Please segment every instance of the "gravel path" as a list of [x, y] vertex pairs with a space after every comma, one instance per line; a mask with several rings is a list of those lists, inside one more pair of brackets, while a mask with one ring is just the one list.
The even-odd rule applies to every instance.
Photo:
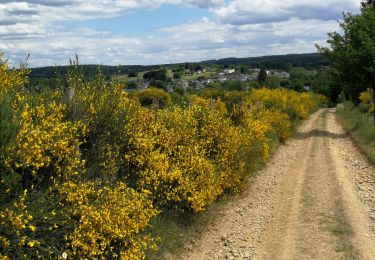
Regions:
[[295, 136], [279, 149], [264, 169], [251, 180], [246, 191], [233, 199], [217, 212], [218, 217], [199, 239], [193, 238], [182, 255], [169, 257], [173, 259], [339, 259], [375, 259], [375, 170], [358, 150], [337, 121], [334, 109], [321, 109], [300, 126]]

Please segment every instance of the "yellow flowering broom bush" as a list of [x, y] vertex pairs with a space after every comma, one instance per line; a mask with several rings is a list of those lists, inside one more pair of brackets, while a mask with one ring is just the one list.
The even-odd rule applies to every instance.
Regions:
[[107, 258], [136, 259], [144, 258], [144, 252], [149, 248], [155, 247], [155, 240], [142, 231], [148, 227], [150, 219], [155, 216], [158, 212], [152, 205], [147, 191], [140, 193], [128, 187], [123, 183], [119, 182], [115, 184], [106, 184], [98, 182], [78, 182], [68, 181], [63, 183], [55, 190], [46, 194], [34, 191], [29, 192], [25, 191], [18, 199], [14, 200], [14, 205], [10, 205], [0, 212], [0, 252], [12, 258], [22, 259], [39, 258], [58, 258], [64, 252], [73, 258], [103, 257]]
[[[85, 134], [85, 126], [79, 122], [74, 123], [63, 121], [64, 111], [64, 105], [52, 102], [47, 105], [38, 105], [35, 107], [25, 106], [20, 116], [20, 129], [14, 141], [7, 149], [8, 156], [5, 162], [7, 167], [11, 168], [18, 172], [27, 174], [28, 173], [40, 179], [47, 177], [53, 178], [55, 174], [58, 175], [65, 175], [70, 176], [77, 175], [82, 171], [84, 162], [81, 158], [80, 153], [79, 146], [82, 142], [79, 137]], [[46, 176], [35, 176], [40, 174]]]
[[263, 162], [268, 156], [268, 141], [266, 137], [267, 129], [261, 122], [254, 121], [244, 129], [234, 126], [223, 110], [224, 106], [217, 102], [218, 110], [200, 105], [205, 104], [204, 100], [195, 97], [194, 101], [201, 100], [188, 109], [176, 108], [151, 112], [141, 107], [125, 127], [128, 143], [125, 149], [124, 160], [129, 182], [141, 189], [147, 189], [151, 191], [156, 202], [162, 206], [179, 208], [196, 211], [201, 211], [221, 194], [229, 189], [237, 189], [251, 173], [260, 157]]
[[63, 196], [70, 207], [69, 213], [71, 218], [76, 218], [78, 221], [71, 233], [67, 234], [68, 248], [68, 253], [72, 253], [74, 257], [82, 258], [89, 257], [99, 258], [103, 257], [106, 258], [137, 259], [144, 258], [144, 251], [150, 247], [155, 246], [152, 238], [141, 233], [149, 224], [150, 219], [155, 216], [158, 212], [152, 205], [148, 198], [148, 192], [139, 193], [134, 190], [129, 188], [123, 183], [119, 182], [114, 185], [102, 185], [98, 182], [86, 182], [77, 184], [73, 182], [68, 182], [63, 184], [59, 191]]
[[185, 209], [202, 210], [204, 206], [213, 201], [219, 192], [218, 186], [220, 182], [216, 181], [215, 166], [207, 157], [207, 151], [198, 135], [199, 127], [199, 122], [195, 116], [199, 111], [198, 107], [191, 110], [185, 110], [177, 107], [170, 110], [163, 110], [151, 113], [146, 109], [141, 107], [125, 127], [128, 142], [125, 149], [124, 161], [127, 171], [128, 181], [141, 189], [147, 189], [151, 191], [157, 204], [163, 206], [178, 206]]
[[249, 94], [246, 98], [246, 102], [253, 104], [255, 109], [258, 102], [260, 107], [264, 107], [269, 108], [274, 107], [282, 112], [287, 113], [292, 120], [299, 119], [306, 119], [311, 112], [318, 104], [316, 100], [312, 94], [308, 93], [298, 93], [290, 90], [284, 89], [269, 89], [264, 88], [260, 89], [251, 90]]
[[8, 65], [4, 60], [3, 54], [0, 51], [0, 99], [4, 97], [7, 93], [11, 92], [20, 91], [23, 89], [28, 82], [28, 80], [27, 76], [30, 71], [26, 69], [24, 64], [21, 64], [21, 67], [18, 69], [12, 68], [14, 69], [10, 69]]
[[[120, 135], [114, 130], [120, 130], [127, 113], [131, 110], [133, 101], [126, 99], [126, 94], [116, 85], [104, 89], [98, 94], [90, 92], [98, 83], [98, 79], [91, 84], [76, 76], [68, 85], [77, 88], [76, 93], [71, 100], [63, 99], [64, 93], [58, 94], [54, 92], [38, 94], [20, 91], [19, 95], [10, 96], [12, 108], [18, 113], [9, 115], [12, 120], [18, 121], [19, 126], [14, 137], [6, 142], [0, 151], [0, 184], [1, 188], [0, 223], [0, 258], [22, 259], [43, 258], [61, 258], [62, 253], [66, 253], [70, 257], [98, 257], [130, 259], [144, 258], [144, 253], [147, 248], [155, 246], [153, 240], [144, 231], [148, 226], [150, 219], [158, 213], [149, 200], [150, 194], [146, 191], [137, 191], [128, 187], [118, 179], [119, 163], [119, 145], [110, 142]], [[88, 164], [96, 160], [99, 167], [94, 175]], [[107, 108], [110, 101], [117, 101], [114, 106]], [[7, 71], [6, 76], [12, 77], [12, 71]], [[111, 137], [106, 140], [103, 136]]]

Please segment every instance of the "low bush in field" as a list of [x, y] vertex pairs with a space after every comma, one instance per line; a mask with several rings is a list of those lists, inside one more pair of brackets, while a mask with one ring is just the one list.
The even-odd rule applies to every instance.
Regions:
[[[300, 94], [286, 90], [270, 90], [262, 89], [245, 92], [228, 93], [216, 99], [194, 96], [188, 96], [189, 105], [182, 106], [172, 105], [170, 95], [160, 89], [150, 89], [135, 93], [130, 98], [123, 90], [124, 86], [105, 81], [100, 71], [95, 81], [87, 82], [76, 63], [72, 65], [66, 78], [64, 87], [58, 86], [56, 90], [46, 90], [36, 93], [24, 90], [27, 79], [25, 70], [8, 70], [5, 63], [0, 63], [0, 78], [4, 79], [0, 84], [0, 177], [0, 258], [59, 258], [64, 253], [73, 258], [116, 258], [133, 259], [144, 258], [147, 250], [155, 247], [157, 241], [148, 233], [150, 222], [159, 212], [171, 209], [190, 213], [202, 211], [224, 193], [241, 190], [247, 179], [258, 166], [267, 160], [272, 143], [271, 136], [275, 136], [283, 141], [289, 136], [293, 120], [306, 118], [318, 103], [310, 94]], [[150, 102], [157, 98], [160, 102], [159, 109], [149, 109]]]

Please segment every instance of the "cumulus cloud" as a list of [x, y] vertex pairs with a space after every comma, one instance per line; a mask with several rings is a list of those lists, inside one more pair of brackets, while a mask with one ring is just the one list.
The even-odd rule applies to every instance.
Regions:
[[[221, 58], [231, 56], [244, 57], [275, 54], [314, 52], [314, 43], [323, 43], [327, 33], [338, 29], [336, 19], [340, 19], [342, 11], [359, 11], [359, 0], [283, 0], [140, 0], [97, 0], [93, 1], [73, 0], [44, 0], [14, 1], [2, 0], [0, 4], [0, 48], [14, 64], [31, 52], [30, 66], [41, 66], [67, 63], [69, 58], [78, 52], [82, 63], [127, 64], [148, 64], [193, 61]], [[105, 31], [98, 31], [92, 28], [64, 28], [64, 21], [75, 21], [111, 17], [123, 15], [130, 10], [145, 9], [152, 10], [165, 4], [184, 5], [208, 9], [212, 14], [211, 18], [204, 18], [200, 21], [182, 24], [149, 32], [149, 36], [126, 37]]]
[[340, 18], [342, 10], [355, 12], [359, 10], [360, 1], [356, 0], [286, 0], [282, 1], [262, 0], [232, 0], [225, 5], [215, 9], [214, 13], [222, 23], [239, 24], [262, 23], [280, 21], [285, 21], [292, 17], [297, 17], [301, 19], [310, 19], [333, 20]]
[[213, 8], [218, 7], [224, 4], [224, 1], [222, 0], [187, 0], [183, 1], [177, 1], [179, 2], [186, 3], [191, 5], [200, 7], [201, 8]]
[[167, 63], [223, 58], [230, 56], [243, 57], [273, 54], [298, 53], [311, 52], [315, 51], [314, 44], [323, 42], [326, 37], [325, 32], [334, 30], [338, 25], [335, 21], [321, 21], [313, 19], [302, 22], [299, 18], [294, 18], [287, 21], [263, 24], [258, 24], [237, 26], [228, 24], [224, 25], [205, 18], [201, 21], [160, 29], [164, 36], [152, 37], [122, 37], [113, 35], [108, 32], [99, 32], [86, 28], [80, 28], [71, 32], [56, 32], [52, 35], [48, 35], [42, 38], [35, 36], [28, 40], [22, 37], [18, 40], [8, 39], [1, 43], [7, 48], [6, 54], [12, 61], [17, 62], [19, 58], [25, 56], [25, 50], [31, 51], [30, 65], [35, 66], [62, 64], [67, 64], [69, 57], [73, 57], [74, 53], [78, 53], [82, 63], [125, 64], [144, 64]]
[[[182, 25], [163, 29], [163, 31], [168, 32], [173, 42], [177, 43], [173, 49], [177, 51], [200, 49], [214, 50], [213, 54], [216, 55], [216, 49], [227, 48], [233, 48], [235, 51], [238, 47], [245, 46], [252, 46], [259, 53], [268, 54], [279, 51], [272, 47], [274, 44], [287, 45], [292, 42], [299, 42], [303, 41], [309, 44], [309, 48], [299, 49], [295, 49], [293, 52], [314, 51], [314, 43], [326, 39], [326, 31], [332, 31], [336, 29], [337, 25], [336, 21], [321, 21], [316, 19], [312, 19], [303, 21], [298, 18], [293, 18], [287, 21], [270, 23], [245, 25], [240, 26], [232, 25], [223, 25], [205, 19], [197, 23], [190, 23]], [[247, 55], [253, 56], [258, 53], [248, 53]]]

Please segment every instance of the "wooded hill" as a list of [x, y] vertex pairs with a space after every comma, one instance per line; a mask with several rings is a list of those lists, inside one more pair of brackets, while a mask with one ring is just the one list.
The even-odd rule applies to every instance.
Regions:
[[329, 65], [327, 59], [319, 53], [308, 53], [306, 54], [298, 54], [278, 55], [257, 57], [243, 58], [227, 58], [216, 60], [210, 60], [202, 62], [202, 64], [209, 64], [228, 65], [235, 64], [244, 65], [248, 65], [257, 68], [261, 67], [273, 69], [286, 69], [286, 66], [291, 65], [295, 67], [317, 67]]
[[[328, 63], [325, 57], [318, 53], [310, 53], [308, 54], [297, 54], [279, 55], [244, 58], [227, 58], [223, 59], [202, 61], [194, 64], [199, 64], [206, 65], [213, 64], [225, 66], [232, 65], [246, 65], [250, 67], [257, 68], [282, 69], [286, 69], [290, 66], [307, 67], [318, 67], [328, 65]], [[117, 75], [126, 74], [132, 71], [139, 72], [148, 71], [161, 68], [178, 66], [186, 63], [182, 63], [178, 64], [173, 64], [151, 65], [146, 66], [138, 65], [126, 65], [114, 66], [102, 65], [103, 73], [110, 76]], [[68, 66], [50, 66], [46, 67], [32, 68], [32, 72], [30, 74], [30, 78], [54, 78], [59, 74], [64, 76], [67, 72]], [[81, 65], [86, 77], [90, 78], [97, 74], [98, 65]]]

